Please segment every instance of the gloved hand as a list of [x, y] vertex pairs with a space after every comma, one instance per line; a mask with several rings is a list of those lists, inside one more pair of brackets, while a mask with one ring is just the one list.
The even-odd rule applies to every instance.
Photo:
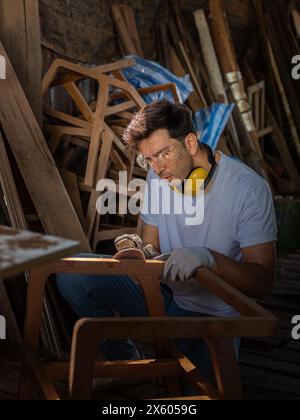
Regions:
[[170, 280], [174, 282], [179, 280], [184, 281], [189, 280], [187, 279], [192, 278], [195, 272], [198, 268], [203, 267], [211, 268], [215, 262], [215, 258], [209, 250], [209, 249], [202, 247], [195, 247], [193, 248], [181, 248], [173, 251], [166, 263], [164, 267], [163, 277], [165, 281]]

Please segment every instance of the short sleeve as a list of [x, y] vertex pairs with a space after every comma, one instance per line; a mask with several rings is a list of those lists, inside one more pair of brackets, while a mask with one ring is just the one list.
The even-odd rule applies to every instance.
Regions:
[[254, 186], [252, 185], [245, 193], [241, 208], [239, 213], [237, 227], [237, 238], [240, 244], [240, 248], [243, 248], [257, 245], [269, 242], [273, 242], [277, 240], [277, 228], [275, 211], [271, 192], [269, 187], [264, 180], [260, 180]]
[[145, 223], [152, 226], [158, 226], [158, 216], [157, 205], [155, 195], [155, 191], [151, 191], [151, 181], [153, 178], [153, 172], [150, 170], [147, 176], [143, 202], [141, 214], [141, 217], [144, 223]]

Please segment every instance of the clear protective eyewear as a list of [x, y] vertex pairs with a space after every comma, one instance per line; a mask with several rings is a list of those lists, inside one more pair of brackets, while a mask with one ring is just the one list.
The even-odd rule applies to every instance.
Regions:
[[[136, 159], [137, 163], [140, 167], [146, 171], [147, 171], [151, 168], [152, 170], [155, 163], [155, 162], [160, 165], [162, 165], [168, 162], [170, 162], [177, 159], [178, 158], [180, 154], [180, 150], [178, 146], [179, 142], [167, 147], [157, 154], [149, 158], [145, 158], [142, 154], [139, 154]], [[181, 143], [187, 137], [185, 136], [177, 140]]]

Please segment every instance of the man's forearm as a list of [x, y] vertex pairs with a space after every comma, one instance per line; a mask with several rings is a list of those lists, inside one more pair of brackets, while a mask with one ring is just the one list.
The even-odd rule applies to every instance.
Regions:
[[223, 255], [211, 250], [211, 252], [217, 261], [211, 269], [212, 272], [226, 281], [240, 291], [248, 296], [259, 299], [263, 298], [270, 294], [273, 288], [274, 278], [264, 266], [256, 263], [251, 263], [237, 262]]

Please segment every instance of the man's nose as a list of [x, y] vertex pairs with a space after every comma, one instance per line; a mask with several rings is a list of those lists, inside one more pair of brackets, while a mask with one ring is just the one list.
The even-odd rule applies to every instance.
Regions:
[[154, 171], [155, 172], [159, 175], [159, 173], [163, 171], [165, 168], [165, 167], [164, 163], [157, 160], [153, 160], [152, 163], [152, 168]]

